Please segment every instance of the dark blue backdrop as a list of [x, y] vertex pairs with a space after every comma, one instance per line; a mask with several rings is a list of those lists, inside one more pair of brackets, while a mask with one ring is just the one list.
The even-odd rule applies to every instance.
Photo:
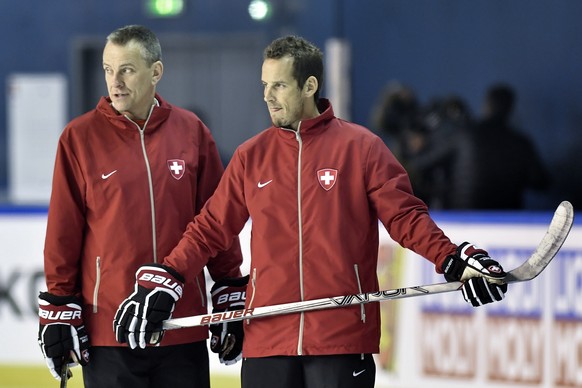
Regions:
[[[456, 93], [466, 98], [474, 112], [478, 112], [484, 91], [490, 83], [506, 80], [515, 87], [519, 97], [516, 122], [531, 135], [555, 178], [554, 190], [547, 195], [530, 197], [530, 208], [554, 208], [563, 198], [582, 205], [582, 195], [578, 175], [582, 167], [580, 122], [582, 117], [582, 90], [578, 73], [582, 66], [582, 54], [580, 46], [582, 2], [575, 0], [472, 0], [271, 0], [282, 11], [268, 22], [253, 22], [247, 14], [248, 0], [186, 0], [187, 9], [183, 16], [165, 20], [148, 18], [143, 10], [142, 0], [46, 0], [0, 1], [0, 32], [3, 37], [0, 77], [4, 82], [9, 74], [17, 72], [61, 72], [70, 76], [72, 69], [72, 43], [77, 36], [103, 36], [121, 25], [135, 23], [146, 24], [159, 33], [215, 34], [225, 32], [262, 32], [269, 39], [288, 32], [301, 34], [322, 47], [328, 37], [339, 36], [351, 42], [353, 52], [352, 75], [352, 121], [370, 125], [370, 111], [384, 85], [394, 79], [407, 83], [416, 90], [423, 103], [433, 97]], [[7, 182], [6, 138], [6, 96], [0, 92], [0, 189], [5, 190]]]

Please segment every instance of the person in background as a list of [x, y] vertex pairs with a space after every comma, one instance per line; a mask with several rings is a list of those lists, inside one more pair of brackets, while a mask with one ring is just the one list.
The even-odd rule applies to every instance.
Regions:
[[470, 168], [471, 174], [463, 174], [468, 178], [472, 179], [471, 190], [468, 203], [465, 208], [488, 210], [510, 210], [523, 209], [525, 205], [525, 193], [531, 189], [540, 191], [548, 189], [551, 183], [550, 175], [530, 138], [514, 126], [511, 122], [516, 102], [516, 93], [512, 87], [503, 83], [490, 85], [486, 93], [483, 105], [483, 115], [474, 128], [470, 133], [472, 148], [474, 154]]
[[[465, 299], [474, 306], [502, 300], [507, 289], [503, 268], [484, 251], [469, 243], [454, 244], [433, 221], [424, 202], [413, 195], [407, 173], [380, 138], [364, 127], [335, 117], [330, 101], [319, 96], [323, 81], [323, 55], [319, 48], [301, 37], [285, 36], [272, 42], [264, 51], [261, 80], [272, 125], [237, 148], [214, 194], [187, 228], [181, 241], [162, 261], [168, 271], [164, 276], [187, 277], [212, 262], [216, 253], [225, 248], [252, 218], [250, 277], [246, 290], [245, 307], [249, 308], [335, 296], [378, 291], [377, 266], [379, 240], [378, 219], [394, 240], [431, 261], [448, 281], [464, 281], [462, 289]], [[338, 309], [308, 312], [244, 321], [242, 388], [374, 387], [375, 379], [374, 353], [379, 351], [380, 329], [379, 304], [372, 303]], [[120, 339], [142, 336], [138, 327], [148, 320], [143, 313], [147, 308], [136, 295], [129, 295], [121, 305], [114, 323], [116, 336]], [[231, 295], [240, 295], [240, 289], [222, 291], [223, 300], [229, 300]], [[160, 293], [154, 284], [149, 284], [150, 293]]]
[[413, 148], [415, 136], [418, 132], [418, 119], [421, 109], [416, 94], [412, 88], [397, 81], [391, 81], [384, 88], [372, 110], [371, 119], [373, 131], [382, 139], [396, 157], [402, 162], [409, 154], [415, 152], [411, 147], [411, 141]]
[[420, 198], [432, 209], [443, 209], [462, 208], [465, 200], [469, 200], [470, 186], [476, 177], [468, 176], [473, 173], [471, 168], [473, 158], [480, 158], [479, 154], [473, 154], [470, 132], [473, 128], [473, 122], [471, 113], [465, 101], [459, 95], [450, 95], [442, 98], [435, 98], [427, 107], [421, 116], [421, 122], [424, 129], [421, 146], [416, 147], [417, 152], [410, 153], [402, 162], [411, 178], [412, 186], [416, 195]]
[[[164, 71], [160, 44], [155, 34], [144, 26], [130, 25], [115, 30], [107, 37], [103, 52], [103, 70], [109, 96], [101, 98], [95, 109], [72, 120], [63, 131], [58, 144], [48, 217], [44, 255], [47, 290], [39, 295], [39, 343], [51, 373], [59, 380], [65, 364], [82, 364], [85, 387], [209, 388], [210, 383], [207, 345], [208, 329], [203, 327], [172, 331], [157, 339], [159, 345], [135, 352], [117, 342], [110, 327], [118, 306], [129, 292], [148, 305], [148, 322], [154, 326], [169, 318], [207, 313], [206, 285], [203, 268], [181, 275], [161, 262], [179, 241], [188, 223], [200, 210], [216, 188], [223, 171], [216, 145], [208, 128], [194, 113], [168, 103], [155, 91]], [[242, 258], [238, 237], [234, 235], [215, 254], [206, 267], [214, 281], [240, 276]], [[167, 292], [143, 295], [140, 282], [157, 282]], [[137, 328], [151, 333], [150, 326]], [[233, 360], [239, 355], [221, 355]]]
[[514, 89], [505, 84], [494, 84], [488, 90], [484, 100], [482, 117], [478, 120], [471, 120], [466, 107], [459, 98], [442, 99], [442, 107], [429, 111], [425, 121], [430, 127], [424, 147], [417, 153], [406, 159], [404, 165], [413, 178], [413, 187], [420, 197], [433, 209], [518, 210], [526, 208], [525, 197], [528, 190], [544, 190], [549, 188], [551, 178], [531, 140], [510, 123], [516, 100]]

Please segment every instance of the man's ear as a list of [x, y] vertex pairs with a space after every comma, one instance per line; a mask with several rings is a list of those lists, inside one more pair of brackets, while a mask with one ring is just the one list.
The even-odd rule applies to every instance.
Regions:
[[303, 88], [303, 93], [304, 93], [306, 97], [312, 97], [316, 92], [318, 88], [318, 81], [316, 77], [312, 76], [310, 76], [306, 81]]
[[152, 84], [155, 85], [159, 82], [162, 77], [163, 73], [163, 64], [161, 61], [157, 61], [152, 64]]

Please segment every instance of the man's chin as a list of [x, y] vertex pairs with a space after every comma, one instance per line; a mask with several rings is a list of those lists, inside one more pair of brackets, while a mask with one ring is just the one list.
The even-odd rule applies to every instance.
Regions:
[[279, 119], [273, 119], [272, 117], [272, 122], [275, 127], [284, 127], [288, 126], [288, 123]]
[[116, 110], [122, 113], [127, 112], [130, 107], [130, 105], [122, 103], [116, 102], [118, 103], [114, 103], [113, 106]]

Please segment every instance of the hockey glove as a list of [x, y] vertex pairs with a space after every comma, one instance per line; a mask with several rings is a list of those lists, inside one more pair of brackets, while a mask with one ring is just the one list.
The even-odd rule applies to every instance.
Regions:
[[[218, 353], [220, 362], [226, 365], [230, 365], [234, 364], [242, 358], [242, 348], [244, 336], [243, 325], [243, 321], [234, 321], [225, 323], [213, 324], [209, 327], [211, 334], [210, 348], [213, 352]], [[249, 275], [239, 278], [225, 278], [215, 283], [211, 289], [211, 294], [213, 306], [213, 313], [239, 310], [245, 308], [246, 292], [246, 287], [248, 283]]]
[[182, 296], [184, 278], [174, 270], [168, 267], [157, 264], [143, 265], [136, 272], [136, 281], [134, 291], [130, 296], [121, 303], [116, 313], [113, 324], [116, 340], [120, 343], [127, 343], [132, 350], [138, 346], [143, 349], [148, 345], [159, 345], [163, 336], [162, 322], [170, 318], [176, 303]]
[[42, 291], [39, 295], [39, 324], [38, 341], [48, 367], [51, 373], [57, 380], [61, 380], [62, 369], [66, 363], [71, 367], [79, 364], [86, 365], [89, 361], [89, 339], [83, 323], [82, 316], [81, 300], [74, 296], [58, 296]]
[[480, 249], [465, 241], [463, 244], [459, 245], [455, 255], [451, 255], [446, 258], [442, 266], [443, 273], [447, 281], [464, 281], [470, 278], [477, 277], [482, 277], [487, 278], [491, 283], [503, 284], [503, 280], [506, 274], [500, 264], [496, 261], [490, 258], [488, 253], [484, 249]]
[[505, 294], [507, 291], [507, 284], [498, 284], [489, 282], [488, 280], [482, 277], [473, 277], [464, 282], [462, 289], [463, 296], [466, 302], [470, 303], [474, 307], [478, 307], [490, 303], [504, 299]]
[[468, 242], [465, 242], [458, 247], [455, 255], [448, 256], [444, 262], [442, 268], [446, 281], [460, 281], [464, 282], [462, 290], [464, 298], [470, 304], [475, 307], [502, 300], [507, 290], [507, 285], [503, 281], [506, 274], [500, 264], [496, 261], [490, 258], [488, 253], [485, 250], [477, 248]]

